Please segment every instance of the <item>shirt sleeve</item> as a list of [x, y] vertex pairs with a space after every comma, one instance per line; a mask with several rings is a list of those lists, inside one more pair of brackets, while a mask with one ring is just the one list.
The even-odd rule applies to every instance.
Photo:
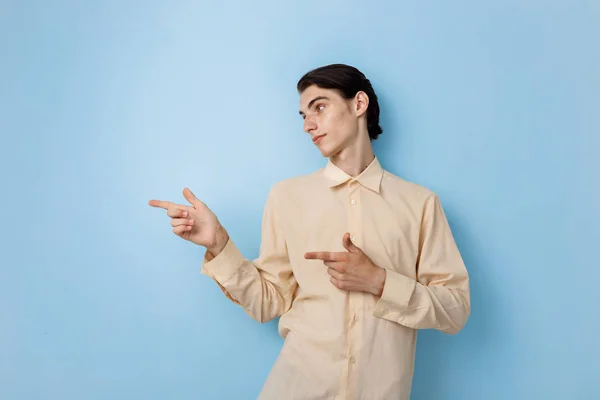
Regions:
[[391, 270], [386, 270], [386, 279], [381, 297], [377, 301], [373, 312], [375, 316], [395, 322], [414, 329], [434, 329], [447, 333], [456, 333], [463, 328], [470, 314], [470, 291], [468, 274], [454, 239], [439, 199], [435, 194], [426, 199], [420, 232], [419, 251], [416, 268], [416, 280]]
[[201, 273], [210, 277], [217, 283], [228, 299], [241, 306], [250, 317], [262, 323], [269, 321], [280, 316], [290, 309], [297, 284], [291, 267], [286, 244], [279, 215], [278, 198], [278, 192], [272, 188], [268, 196], [263, 213], [260, 250], [257, 258], [253, 260], [246, 259], [230, 238], [223, 250], [215, 257], [209, 261], [205, 254]]

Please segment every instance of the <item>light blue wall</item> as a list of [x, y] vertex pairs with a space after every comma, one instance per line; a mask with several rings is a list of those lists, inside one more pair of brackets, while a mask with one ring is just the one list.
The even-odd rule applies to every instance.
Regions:
[[600, 199], [598, 154], [600, 127], [600, 4], [596, 1], [467, 1], [383, 2], [349, 1], [127, 2], [3, 1], [0, 5], [0, 154], [2, 234], [0, 244], [0, 399], [254, 399], [282, 345], [274, 322], [261, 325], [251, 320], [199, 271], [203, 250], [172, 235], [167, 216], [146, 204], [151, 197], [183, 202], [182, 190], [186, 185], [213, 208], [247, 258], [256, 257], [260, 239], [260, 218], [267, 192], [273, 182], [320, 168], [325, 163], [302, 129], [295, 84], [304, 71], [336, 61], [356, 65], [370, 77], [381, 99], [384, 133], [375, 148], [385, 168], [439, 193], [472, 278], [472, 318], [458, 337], [423, 331], [419, 338], [413, 400], [599, 399], [598, 371]]

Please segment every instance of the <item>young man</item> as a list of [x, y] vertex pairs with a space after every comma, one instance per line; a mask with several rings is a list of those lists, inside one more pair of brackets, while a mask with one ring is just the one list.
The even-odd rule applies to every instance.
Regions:
[[378, 100], [369, 81], [358, 69], [344, 65], [329, 65], [309, 72], [299, 80], [300, 110], [306, 132], [328, 162], [325, 167], [311, 174], [282, 181], [272, 186], [265, 207], [259, 256], [254, 260], [244, 258], [213, 212], [186, 188], [183, 193], [191, 206], [152, 200], [149, 205], [166, 209], [175, 234], [207, 249], [201, 272], [213, 279], [229, 299], [238, 304], [255, 320], [263, 322], [279, 317], [279, 332], [284, 339], [284, 345], [261, 392], [260, 399], [362, 399], [367, 400], [408, 399], [412, 381], [417, 329], [433, 329], [454, 334], [464, 326], [470, 313], [470, 292], [468, 275], [437, 196], [426, 188], [406, 181], [383, 169], [370, 144], [380, 133]]

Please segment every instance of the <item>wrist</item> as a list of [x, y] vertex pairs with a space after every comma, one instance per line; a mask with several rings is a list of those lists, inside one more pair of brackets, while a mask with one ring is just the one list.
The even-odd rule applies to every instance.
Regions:
[[225, 247], [229, 239], [228, 232], [220, 224], [217, 230], [213, 243], [209, 246], [207, 246], [207, 250], [213, 258], [220, 254]]
[[384, 289], [387, 274], [385, 269], [377, 266], [377, 270], [375, 274], [373, 289], [373, 294], [378, 297], [381, 297]]

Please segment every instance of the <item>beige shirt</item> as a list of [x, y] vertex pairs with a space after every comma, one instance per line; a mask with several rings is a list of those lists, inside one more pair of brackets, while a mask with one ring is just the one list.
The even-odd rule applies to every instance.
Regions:
[[[454, 240], [438, 197], [428, 189], [407, 181], [384, 170], [376, 157], [358, 177], [352, 178], [329, 161], [325, 167], [314, 173], [277, 182], [269, 192], [263, 216], [260, 252], [255, 260], [246, 259], [230, 239], [223, 251], [210, 261], [205, 257], [201, 272], [215, 280], [228, 298], [242, 306], [247, 314], [257, 321], [265, 322], [280, 316], [279, 331], [285, 342], [259, 397], [264, 400], [323, 399], [399, 400], [409, 399], [413, 373], [417, 329], [435, 329], [448, 333], [456, 333], [464, 326], [470, 313], [470, 294], [468, 274]], [[346, 251], [341, 242], [345, 232], [351, 232], [353, 242], [378, 266], [386, 269], [386, 280], [381, 298], [368, 293], [342, 291], [332, 284], [323, 261], [304, 259], [304, 253], [312, 251]]]

